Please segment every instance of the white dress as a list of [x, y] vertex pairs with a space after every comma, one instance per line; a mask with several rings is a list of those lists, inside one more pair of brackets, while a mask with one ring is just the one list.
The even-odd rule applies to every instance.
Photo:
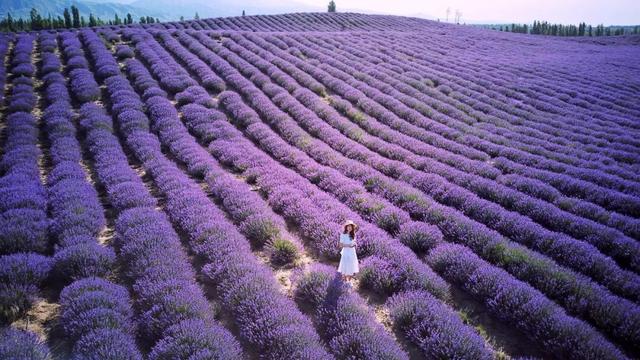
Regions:
[[[338, 271], [344, 275], [348, 275], [349, 276], [359, 272], [359, 266], [357, 257], [355, 247], [343, 247], [341, 251], [341, 259], [339, 264]], [[340, 243], [343, 244], [350, 245], [355, 243], [348, 234], [340, 234]]]

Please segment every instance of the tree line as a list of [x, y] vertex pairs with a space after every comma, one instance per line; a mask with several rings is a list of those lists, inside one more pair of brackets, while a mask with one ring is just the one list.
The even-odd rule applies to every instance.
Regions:
[[[46, 17], [41, 16], [37, 9], [32, 8], [28, 18], [24, 19], [22, 18], [14, 19], [9, 12], [0, 22], [0, 31], [9, 32], [37, 30], [71, 28], [91, 27], [105, 25], [119, 25], [134, 24], [133, 16], [129, 13], [122, 17], [117, 14], [111, 19], [104, 20], [90, 13], [88, 18], [80, 14], [79, 9], [73, 5], [69, 8], [65, 8], [61, 17], [60, 15], [54, 17], [50, 14]], [[161, 22], [158, 18], [154, 18], [150, 16], [142, 16], [136, 21], [142, 24]]]
[[605, 26], [601, 24], [596, 26], [588, 25], [583, 22], [576, 25], [553, 24], [546, 21], [539, 21], [535, 20], [532, 25], [525, 24], [495, 25], [490, 26], [492, 29], [501, 31], [539, 35], [562, 36], [607, 36], [633, 34], [640, 34], [640, 26]]

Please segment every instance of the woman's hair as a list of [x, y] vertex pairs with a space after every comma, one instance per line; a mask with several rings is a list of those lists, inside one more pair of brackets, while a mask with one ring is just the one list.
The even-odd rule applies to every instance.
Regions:
[[[349, 224], [349, 225], [344, 226], [343, 231], [344, 234], [349, 234], [352, 240], [353, 239], [355, 238], [356, 228], [354, 225]], [[351, 226], [351, 231], [348, 231], [347, 228], [349, 226]]]

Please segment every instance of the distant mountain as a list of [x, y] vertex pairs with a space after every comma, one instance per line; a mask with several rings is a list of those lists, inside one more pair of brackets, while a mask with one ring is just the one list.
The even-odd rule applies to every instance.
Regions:
[[[90, 12], [104, 20], [112, 19], [116, 13], [121, 17], [125, 16], [130, 12], [136, 21], [142, 16], [150, 16], [164, 20], [175, 20], [180, 17], [161, 7], [150, 5], [156, 1], [150, 1], [148, 6], [141, 7], [134, 4], [100, 2], [100, 3], [82, 0], [0, 0], [0, 16], [5, 17], [9, 12], [15, 18], [21, 17], [25, 18], [29, 16], [30, 8], [36, 8], [43, 17], [47, 17], [50, 13], [52, 17], [62, 16], [65, 7], [69, 7], [74, 4], [79, 10], [81, 15], [88, 19]], [[192, 13], [189, 18], [193, 17]]]

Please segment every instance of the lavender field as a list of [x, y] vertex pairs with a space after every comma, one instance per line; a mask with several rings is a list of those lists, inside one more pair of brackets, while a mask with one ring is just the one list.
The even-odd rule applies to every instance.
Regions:
[[[0, 150], [0, 358], [5, 359], [432, 359], [640, 359], [640, 37], [565, 38], [506, 33], [412, 18], [341, 13], [305, 13], [93, 28], [71, 31], [0, 34], [1, 137]], [[351, 288], [337, 274], [339, 231], [347, 218], [359, 223], [358, 244], [361, 271]]]

